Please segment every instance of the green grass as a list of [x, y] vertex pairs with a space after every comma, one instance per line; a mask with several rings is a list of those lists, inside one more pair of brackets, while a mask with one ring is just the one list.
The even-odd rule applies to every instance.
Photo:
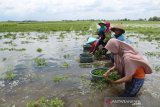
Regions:
[[65, 54], [63, 57], [66, 59], [70, 57], [70, 54]]
[[93, 89], [93, 93], [95, 91], [101, 91], [101, 92], [108, 87], [108, 85], [105, 79], [100, 80], [95, 82], [92, 82], [91, 86], [92, 86], [94, 90]]
[[154, 68], [156, 72], [159, 72], [160, 70], [160, 66], [155, 66], [155, 68]]
[[37, 48], [37, 50], [36, 51], [40, 53], [41, 51], [42, 53], [42, 49], [41, 48]]
[[92, 68], [92, 64], [90, 63], [80, 63], [79, 66], [81, 68]]
[[21, 41], [21, 44], [26, 44], [31, 43], [33, 42], [25, 41]]
[[105, 66], [106, 62], [104, 61], [95, 61], [94, 63], [93, 61], [93, 66], [96, 67]]
[[69, 68], [70, 66], [70, 64], [66, 62], [65, 62], [60, 66], [63, 68]]
[[65, 37], [64, 33], [61, 33], [57, 39], [64, 39]]
[[50, 22], [24, 22], [26, 23], [22, 22], [0, 22], [0, 32], [25, 32], [36, 31], [40, 32], [49, 31], [74, 31], [72, 30], [79, 31], [85, 31], [89, 29], [92, 24], [92, 22], [88, 21], [54, 21]]
[[8, 58], [3, 58], [2, 61], [6, 61], [7, 59]]
[[61, 100], [57, 98], [51, 99], [47, 99], [43, 97], [42, 97], [36, 101], [32, 101], [28, 103], [27, 102], [27, 107], [64, 107], [64, 102]]
[[19, 52], [27, 50], [24, 48], [17, 49], [15, 48], [0, 48], [0, 51], [19, 51]]
[[68, 78], [67, 76], [59, 75], [55, 76], [54, 75], [53, 80], [56, 84], [57, 83], [64, 80]]
[[[132, 32], [136, 33], [143, 34], [148, 37], [144, 38], [146, 39], [155, 40], [160, 40], [160, 29], [159, 31], [160, 27], [160, 21], [111, 21], [111, 25], [114, 26], [120, 25], [124, 27], [122, 28], [124, 28], [126, 32]], [[126, 34], [127, 36], [127, 33]]]
[[35, 58], [34, 61], [37, 65], [38, 67], [42, 67], [47, 66], [48, 63], [47, 63], [46, 59], [42, 58]]
[[6, 44], [13, 44], [13, 43], [12, 39], [11, 41], [6, 41], [2, 43]]
[[144, 54], [151, 57], [152, 56], [160, 56], [160, 52], [158, 51], [154, 52], [147, 52]]
[[16, 39], [16, 34], [8, 33], [4, 35], [3, 34], [3, 38], [5, 38]]
[[[41, 32], [58, 31], [82, 31], [82, 35], [89, 34], [87, 33], [91, 32], [94, 34], [97, 30], [97, 26], [95, 25], [99, 22], [97, 21], [48, 21], [45, 22], [0, 22], [0, 32], [32, 32], [36, 31], [37, 32]], [[148, 37], [145, 39], [156, 40], [160, 40], [160, 21], [109, 21], [111, 22], [111, 26], [122, 25], [126, 31], [126, 36], [128, 32], [132, 32], [146, 35]], [[17, 35], [9, 33], [3, 36], [5, 38], [10, 38], [15, 39]], [[39, 39], [45, 39], [49, 38], [45, 35], [39, 37]], [[60, 34], [59, 39], [63, 39], [65, 35], [61, 34]], [[89, 31], [91, 27], [91, 29], [93, 30]], [[22, 37], [24, 34], [22, 33]], [[2, 38], [0, 35], [0, 39]]]
[[126, 31], [134, 32], [143, 34], [148, 35], [155, 35], [155, 36], [160, 34], [160, 29], [159, 31], [160, 27], [138, 27], [126, 26], [128, 27], [124, 27]]
[[46, 35], [38, 35], [38, 39], [41, 40], [46, 39], [44, 40], [48, 39], [48, 36]]
[[102, 57], [105, 53], [105, 51], [103, 50], [96, 50], [94, 54], [94, 56], [98, 61], [101, 57], [102, 59]]
[[12, 71], [7, 71], [4, 76], [4, 79], [7, 80], [11, 81], [12, 80], [16, 77], [16, 74]]

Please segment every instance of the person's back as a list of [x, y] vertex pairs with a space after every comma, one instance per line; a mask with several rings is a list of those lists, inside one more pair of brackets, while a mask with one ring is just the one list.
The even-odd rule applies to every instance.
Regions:
[[108, 50], [114, 54], [114, 59], [115, 61], [114, 66], [105, 73], [104, 74], [105, 78], [106, 77], [108, 76], [110, 72], [114, 71], [116, 68], [117, 72], [121, 75], [121, 78], [115, 81], [110, 81], [113, 83], [117, 84], [121, 83], [125, 83], [125, 88], [124, 93], [120, 96], [123, 97], [136, 97], [137, 95], [137, 94], [143, 85], [145, 79], [145, 74], [150, 74], [152, 73], [152, 69], [150, 65], [147, 60], [143, 58], [142, 54], [141, 54], [135, 49], [130, 45], [126, 43], [116, 39], [110, 39], [105, 47]]

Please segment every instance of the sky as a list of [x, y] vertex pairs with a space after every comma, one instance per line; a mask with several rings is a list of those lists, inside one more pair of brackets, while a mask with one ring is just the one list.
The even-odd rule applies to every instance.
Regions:
[[67, 20], [75, 20], [80, 19], [78, 20], [89, 19], [101, 19], [110, 20], [121, 19], [125, 18], [132, 19], [147, 18], [155, 16], [160, 16], [160, 0], [0, 0], [0, 21], [15, 20], [15, 21], [30, 20], [48, 21]]

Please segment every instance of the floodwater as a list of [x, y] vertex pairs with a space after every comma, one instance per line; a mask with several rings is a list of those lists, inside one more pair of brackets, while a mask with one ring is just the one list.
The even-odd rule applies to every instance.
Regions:
[[[79, 62], [79, 54], [83, 53], [83, 44], [85, 44], [87, 36], [82, 36], [80, 32], [51, 32], [45, 33], [32, 32], [28, 33], [12, 33], [16, 35], [16, 39], [4, 38], [0, 39], [0, 49], [1, 47], [0, 55], [0, 76], [0, 107], [25, 107], [28, 102], [39, 99], [41, 97], [52, 98], [57, 97], [63, 100], [65, 104], [64, 107], [107, 107], [104, 100], [108, 97], [116, 97], [123, 92], [123, 85], [106, 85], [106, 87], [102, 89], [97, 88], [96, 89], [97, 85], [91, 82], [90, 71], [97, 67], [93, 64], [87, 64], [90, 66], [82, 66]], [[138, 98], [142, 100], [143, 106], [148, 107], [158, 107], [160, 96], [160, 69], [154, 69], [154, 73], [146, 76], [145, 82], [143, 87], [139, 94]], [[158, 68], [160, 64], [159, 59], [160, 55], [148, 56], [145, 54], [148, 52], [155, 52], [159, 51], [159, 43], [157, 41], [153, 41], [149, 42], [140, 37], [144, 35], [134, 34], [134, 36], [128, 36], [133, 46], [137, 48], [140, 52], [146, 56], [154, 68]], [[16, 76], [11, 82], [3, 78], [5, 74], [9, 70], [15, 72]], [[45, 58], [47, 62], [47, 65], [39, 68], [33, 58], [41, 58]], [[2, 50], [2, 48], [9, 48], [20, 49], [24, 48], [27, 50], [21, 51], [15, 51], [17, 50], [10, 51], [6, 50]], [[58, 76], [65, 76], [66, 78], [58, 82], [53, 81], [53, 79]], [[106, 64], [103, 63], [109, 63], [109, 61], [104, 61], [100, 62], [96, 61], [97, 63], [101, 63], [103, 68]], [[41, 48], [43, 52], [36, 52], [37, 48]], [[5, 33], [1, 33], [0, 36], [6, 35]], [[64, 66], [64, 63], [67, 63], [67, 67]], [[108, 66], [111, 64], [106, 65]]]

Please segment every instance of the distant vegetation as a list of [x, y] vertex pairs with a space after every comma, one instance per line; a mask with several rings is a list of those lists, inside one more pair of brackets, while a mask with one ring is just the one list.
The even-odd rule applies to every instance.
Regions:
[[[97, 30], [97, 25], [100, 20], [97, 20], [91, 19], [89, 20], [80, 20], [74, 21], [70, 20], [56, 21], [16, 21], [0, 22], [0, 32], [8, 32], [8, 34], [3, 35], [5, 36], [0, 36], [0, 40], [2, 38], [10, 38], [15, 39], [16, 37], [16, 35], [9, 32], [40, 32], [59, 31], [82, 31], [82, 35], [88, 34], [90, 32], [93, 34], [97, 34], [95, 33]], [[155, 16], [148, 19], [131, 20], [126, 18], [124, 19], [118, 20], [114, 20], [110, 21], [112, 26], [120, 25], [121, 24], [126, 31], [127, 32], [131, 32], [138, 33], [146, 35], [151, 39], [158, 40], [160, 40], [160, 29], [159, 31], [160, 25], [160, 21], [155, 21], [160, 19], [160, 17], [157, 17]], [[57, 38], [61, 39], [65, 38], [65, 35], [63, 34], [59, 34], [61, 35]], [[48, 38], [44, 35], [40, 37], [38, 38], [40, 39], [46, 39]], [[37, 52], [40, 52], [42, 50], [37, 50]]]
[[155, 17], [151, 17], [150, 16], [149, 21], [160, 21], [160, 17], [154, 16]]
[[[89, 20], [74, 20], [76, 21], [71, 20], [55, 21], [34, 21], [30, 20], [20, 21], [14, 21], [0, 22], [0, 32], [28, 32], [35, 31], [39, 32], [54, 31], [87, 31], [91, 28], [93, 29], [91, 30], [96, 30], [96, 23], [97, 23], [101, 20], [91, 19]], [[150, 23], [149, 24], [153, 23], [156, 24], [155, 22], [158, 21], [160, 21], [160, 17], [155, 16], [153, 17], [148, 18], [150, 19], [143, 18], [145, 19], [139, 19], [135, 20], [127, 19], [127, 18], [116, 20], [111, 20], [112, 23], [110, 24], [119, 23], [125, 23], [146, 24]], [[103, 20], [105, 19], [100, 19]]]
[[92, 23], [88, 21], [82, 21], [84, 22], [80, 21], [55, 21], [51, 22], [53, 21], [47, 22], [35, 22], [37, 21], [33, 22], [34, 21], [30, 22], [23, 21], [21, 22], [10, 21], [8, 22], [0, 22], [0, 32], [24, 32], [35, 31], [39, 32], [50, 31], [85, 31], [89, 29]]

